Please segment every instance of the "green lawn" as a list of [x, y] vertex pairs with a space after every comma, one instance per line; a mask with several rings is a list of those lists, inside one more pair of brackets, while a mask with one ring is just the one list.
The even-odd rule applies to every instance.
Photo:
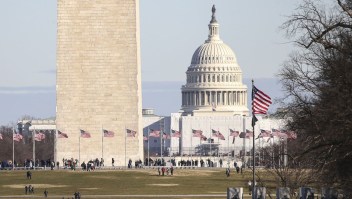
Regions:
[[95, 171], [91, 172], [62, 170], [56, 171], [32, 171], [32, 180], [26, 180], [26, 171], [0, 171], [0, 196], [9, 195], [25, 195], [24, 186], [30, 184], [34, 186], [35, 194], [42, 196], [45, 188], [48, 189], [49, 195], [71, 195], [78, 190], [83, 195], [164, 195], [169, 194], [173, 195], [192, 194], [226, 194], [227, 187], [244, 187], [244, 193], [248, 195], [247, 183], [251, 178], [251, 171], [245, 171], [242, 175], [232, 172], [230, 177], [225, 177], [225, 169], [174, 169], [174, 176], [158, 176], [156, 169], [136, 169], [131, 170], [125, 170]]

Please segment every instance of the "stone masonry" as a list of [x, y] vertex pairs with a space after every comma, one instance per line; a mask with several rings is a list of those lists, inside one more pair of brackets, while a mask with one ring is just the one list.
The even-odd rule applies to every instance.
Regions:
[[[62, 159], [78, 159], [80, 164], [96, 158], [104, 158], [106, 166], [111, 166], [111, 159], [115, 158], [115, 165], [125, 166], [130, 158], [134, 160], [143, 159], [142, 122], [140, 48], [139, 0], [58, 0], [57, 5], [57, 83], [56, 87], [57, 97], [56, 117], [57, 130], [67, 134], [69, 138], [58, 138], [56, 144], [55, 161], [59, 161], [62, 166]], [[113, 131], [116, 135], [112, 138], [102, 137], [102, 129]], [[126, 128], [137, 131], [137, 137], [126, 137]], [[80, 138], [80, 129], [87, 131], [91, 134], [91, 138]]]

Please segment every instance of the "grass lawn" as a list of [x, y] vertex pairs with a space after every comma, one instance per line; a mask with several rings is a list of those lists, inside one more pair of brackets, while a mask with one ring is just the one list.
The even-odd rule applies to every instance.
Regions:
[[43, 196], [44, 189], [48, 189], [49, 195], [68, 195], [73, 196], [74, 192], [78, 191], [83, 195], [159, 195], [206, 194], [226, 194], [227, 187], [244, 187], [244, 194], [248, 194], [247, 182], [252, 178], [250, 171], [245, 171], [242, 175], [232, 172], [230, 177], [225, 177], [225, 168], [221, 169], [174, 169], [174, 176], [157, 176], [157, 169], [143, 169], [99, 171], [97, 170], [92, 172], [80, 171], [59, 170], [49, 171], [32, 171], [32, 180], [26, 180], [26, 171], [0, 171], [0, 196], [13, 195], [25, 195], [24, 186], [30, 184], [34, 186], [35, 194], [33, 195]]

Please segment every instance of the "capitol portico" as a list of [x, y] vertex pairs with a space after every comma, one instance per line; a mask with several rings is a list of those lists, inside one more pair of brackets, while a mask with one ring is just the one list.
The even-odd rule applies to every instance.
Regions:
[[182, 86], [182, 107], [183, 115], [191, 115], [195, 116], [200, 115], [209, 115], [210, 111], [217, 115], [243, 115], [248, 116], [249, 112], [247, 106], [247, 86], [242, 83], [242, 72], [237, 62], [236, 57], [231, 48], [220, 39], [219, 30], [219, 24], [216, 19], [215, 12], [215, 7], [213, 7], [211, 20], [208, 26], [209, 28], [209, 32], [208, 39], [200, 46], [196, 49], [192, 57], [191, 64], [188, 68], [187, 73], [186, 84]]

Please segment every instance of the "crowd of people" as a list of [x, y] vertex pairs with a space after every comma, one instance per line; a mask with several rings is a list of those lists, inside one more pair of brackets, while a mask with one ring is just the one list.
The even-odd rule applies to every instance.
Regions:
[[22, 163], [15, 161], [9, 160], [5, 161], [7, 160], [0, 161], [0, 170], [8, 168], [17, 167], [22, 167], [25, 169], [33, 169], [36, 167], [49, 167], [53, 170], [55, 166], [55, 162], [50, 159], [45, 160], [41, 160], [37, 159], [36, 161], [33, 161], [33, 159], [27, 159], [22, 162]]
[[168, 177], [169, 173], [172, 177], [174, 170], [175, 169], [171, 166], [172, 167], [167, 167], [161, 166], [163, 167], [158, 167], [158, 175], [161, 176], [159, 175], [164, 176], [166, 174]]

